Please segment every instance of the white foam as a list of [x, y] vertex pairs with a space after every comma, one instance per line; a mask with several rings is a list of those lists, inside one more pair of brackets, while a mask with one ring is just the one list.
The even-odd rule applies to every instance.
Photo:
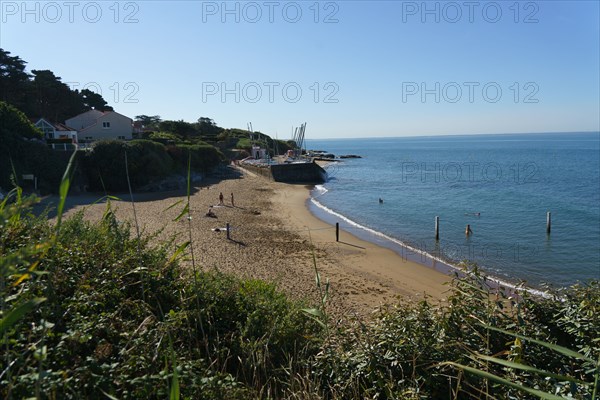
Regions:
[[321, 196], [329, 191], [329, 190], [322, 185], [315, 185], [312, 194], [311, 192], [312, 198], [313, 198]]
[[[462, 273], [468, 272], [463, 268], [444, 259], [435, 256], [427, 252], [411, 246], [399, 240], [389, 236], [383, 233], [362, 225], [337, 212], [334, 211], [317, 201], [315, 197], [310, 198], [311, 203], [323, 211], [340, 219], [350, 225], [366, 232], [370, 234], [384, 239], [395, 244], [405, 248], [415, 253], [435, 261], [442, 263], [455, 270]], [[484, 277], [496, 285], [516, 290], [524, 290], [532, 294], [546, 298], [552, 297], [549, 293], [536, 289], [525, 287], [527, 288], [518, 287], [513, 284], [494, 277], [486, 276]], [[320, 196], [327, 192], [327, 189], [323, 188], [326, 191], [318, 195]], [[322, 185], [317, 185], [315, 189]]]

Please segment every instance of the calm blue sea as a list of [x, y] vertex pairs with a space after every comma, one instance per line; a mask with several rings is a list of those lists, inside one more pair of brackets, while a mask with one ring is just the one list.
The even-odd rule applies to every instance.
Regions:
[[[546, 283], [556, 286], [563, 286], [590, 279], [600, 279], [600, 133], [549, 133], [545, 134], [515, 134], [323, 140], [308, 140], [307, 149], [327, 150], [335, 155], [358, 154], [364, 158], [345, 160], [328, 167], [329, 180], [312, 191], [311, 211], [330, 222], [340, 221], [343, 228], [372, 241], [389, 246], [412, 259], [431, 265], [431, 257], [455, 264], [461, 261], [474, 262], [490, 275], [507, 282], [525, 281], [534, 288]], [[440, 217], [440, 241], [436, 243], [434, 233], [435, 216]], [[551, 234], [546, 234], [546, 220], [548, 210], [552, 218]], [[468, 238], [464, 232], [468, 223], [474, 233]], [[398, 243], [406, 244], [408, 248], [398, 247]]]

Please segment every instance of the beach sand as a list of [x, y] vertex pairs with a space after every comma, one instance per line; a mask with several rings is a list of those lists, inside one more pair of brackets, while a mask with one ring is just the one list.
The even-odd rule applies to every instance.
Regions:
[[[400, 301], [415, 301], [428, 296], [434, 300], [443, 299], [448, 288], [444, 284], [450, 277], [430, 268], [405, 259], [393, 251], [359, 239], [344, 231], [340, 231], [340, 241], [336, 243], [335, 228], [312, 215], [306, 205], [309, 194], [309, 187], [274, 182], [245, 171], [234, 179], [208, 180], [195, 190], [190, 199], [193, 250], [197, 269], [206, 270], [216, 269], [242, 277], [256, 278], [272, 282], [292, 298], [305, 299], [316, 305], [319, 300], [315, 279], [313, 253], [323, 283], [330, 281], [328, 312], [339, 318], [354, 316], [361, 318], [367, 317], [380, 306]], [[184, 218], [174, 221], [183, 209], [186, 196], [181, 192], [134, 194], [136, 217], [144, 235], [159, 232], [154, 240], [167, 240], [175, 237], [173, 248], [189, 239], [188, 220]], [[76, 195], [69, 198], [66, 216], [84, 208], [86, 219], [99, 221], [106, 208], [106, 203], [90, 204], [100, 196]], [[122, 201], [111, 201], [119, 219], [133, 221], [133, 208], [128, 195], [122, 195]], [[217, 218], [204, 216], [211, 205]], [[229, 241], [224, 230], [228, 222], [231, 228]], [[224, 195], [224, 205], [219, 205], [219, 193]], [[183, 266], [191, 268], [188, 254], [188, 260], [183, 261]], [[234, 193], [235, 206], [231, 206], [231, 193]], [[168, 207], [181, 200], [179, 205]]]

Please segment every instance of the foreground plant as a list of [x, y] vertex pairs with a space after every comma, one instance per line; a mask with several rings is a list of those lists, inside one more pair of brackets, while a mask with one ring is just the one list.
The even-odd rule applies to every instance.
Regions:
[[600, 287], [596, 281], [564, 290], [558, 299], [534, 297], [521, 290], [500, 291], [476, 272], [453, 280], [447, 301], [433, 305], [426, 300], [416, 304], [401, 304], [383, 309], [372, 322], [366, 324], [360, 321], [334, 334], [335, 340], [327, 341], [312, 365], [313, 381], [319, 383], [322, 392], [333, 398], [402, 398], [476, 399], [487, 398], [525, 399], [530, 397], [592, 399], [598, 397], [598, 358], [600, 354], [599, 325], [597, 313], [600, 302]]
[[[63, 221], [57, 240], [39, 260], [40, 278], [23, 280], [19, 286], [6, 285], [3, 297], [10, 303], [19, 299], [19, 305], [47, 294], [47, 300], [5, 329], [2, 356], [4, 368], [0, 381], [0, 397], [17, 399], [35, 396], [35, 387], [39, 384], [39, 397], [74, 398], [176, 398], [241, 398], [256, 397], [258, 392], [281, 393], [285, 387], [289, 359], [304, 359], [316, 349], [319, 327], [302, 316], [300, 306], [289, 301], [271, 285], [260, 281], [242, 280], [213, 272], [197, 273], [197, 286], [186, 271], [181, 270], [167, 245], [150, 246], [148, 238], [132, 237], [130, 224], [118, 222], [109, 202], [104, 217], [98, 222], [88, 222], [81, 212]], [[1, 260], [8, 262], [25, 243], [34, 251], [38, 244], [53, 241], [54, 230], [44, 217], [34, 217], [29, 211], [22, 210], [11, 229], [2, 229]], [[203, 336], [196, 322], [202, 319], [210, 349], [210, 356], [196, 338]], [[146, 296], [142, 295], [142, 280], [145, 276]]]

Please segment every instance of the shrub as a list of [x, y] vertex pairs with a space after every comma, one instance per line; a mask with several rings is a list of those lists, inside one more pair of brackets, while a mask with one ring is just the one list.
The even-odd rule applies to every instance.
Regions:
[[193, 171], [202, 172], [208, 172], [224, 160], [224, 155], [213, 146], [205, 144], [195, 144], [191, 145], [185, 144], [179, 144], [175, 146], [168, 146], [167, 150], [169, 154], [175, 162], [177, 169], [181, 171], [187, 171], [188, 161], [191, 154], [191, 167]]
[[[68, 158], [63, 153], [53, 151], [43, 143], [34, 139], [41, 139], [43, 135], [26, 117], [21, 111], [4, 102], [0, 102], [0, 187], [7, 189], [11, 188], [14, 183], [22, 184], [21, 178], [23, 174], [33, 174], [38, 179], [38, 189], [43, 193], [50, 193], [58, 187], [62, 174], [67, 164]], [[12, 182], [13, 168], [16, 173], [16, 182]]]
[[250, 139], [246, 138], [240, 138], [237, 143], [236, 146], [237, 149], [242, 149], [250, 151], [252, 147], [252, 143]]
[[172, 159], [168, 154], [164, 145], [150, 140], [135, 140], [128, 143], [127, 151], [129, 164], [129, 170], [130, 178], [134, 187], [138, 187], [146, 184], [149, 182], [166, 177], [173, 172], [174, 163]]
[[[517, 385], [530, 387], [547, 393], [581, 399], [591, 398], [595, 380], [600, 372], [600, 365], [588, 360], [598, 360], [600, 356], [598, 305], [600, 301], [600, 288], [597, 281], [564, 290], [560, 298], [550, 299], [532, 296], [524, 292], [492, 289], [475, 271], [474, 275], [454, 280], [448, 301], [434, 307], [426, 300], [416, 304], [404, 304], [382, 310], [375, 320], [367, 325], [361, 323], [343, 328], [337, 333], [334, 340], [328, 341], [314, 361], [312, 381], [321, 386], [321, 391], [335, 398], [457, 398], [462, 399], [497, 398], [531, 398], [521, 390], [454, 367], [459, 365], [493, 375]], [[561, 344], [579, 352], [582, 357], [578, 359], [553, 351], [536, 340], [551, 344]], [[492, 359], [526, 365], [528, 369], [521, 370], [490, 361]], [[552, 375], [538, 373], [534, 369], [546, 371]], [[560, 379], [558, 375], [567, 376], [571, 381]], [[511, 332], [528, 339], [520, 339]]]
[[91, 150], [86, 153], [84, 165], [89, 185], [92, 190], [124, 191], [127, 190], [127, 178], [125, 172], [125, 154], [127, 146], [125, 142], [117, 140], [107, 140], [94, 143]]
[[[30, 215], [27, 203], [7, 209], [0, 207], [0, 257], [3, 261], [1, 295], [9, 304], [20, 304], [43, 295], [47, 300], [11, 327], [2, 338], [4, 372], [0, 377], [0, 398], [28, 398], [40, 393], [51, 398], [106, 398], [104, 392], [121, 399], [168, 398], [173, 371], [177, 370], [182, 398], [229, 399], [256, 398], [263, 387], [280, 385], [285, 378], [289, 360], [303, 357], [314, 345], [318, 326], [301, 317], [296, 304], [291, 302], [272, 285], [252, 280], [242, 280], [215, 272], [200, 273], [194, 280], [169, 258], [167, 246], [150, 247], [148, 239], [131, 238], [129, 225], [116, 220], [109, 204], [101, 221], [94, 223], [85, 220], [82, 212], [63, 222], [59, 235], [54, 242], [53, 230], [45, 218]], [[37, 256], [42, 274], [14, 285], [19, 274], [30, 270]], [[24, 247], [31, 249], [32, 257], [25, 257]], [[6, 260], [14, 260], [11, 268], [4, 268]], [[277, 389], [267, 389], [274, 394]]]
[[144, 185], [164, 178], [174, 172], [187, 172], [188, 154], [192, 155], [192, 171], [207, 172], [220, 163], [223, 157], [221, 153], [211, 145], [189, 145], [183, 144], [166, 146], [153, 140], [135, 140], [128, 142], [113, 140], [95, 142], [91, 151], [86, 154], [84, 166], [91, 190], [124, 191], [128, 190], [125, 162], [125, 152], [127, 155], [129, 177], [133, 190]]

